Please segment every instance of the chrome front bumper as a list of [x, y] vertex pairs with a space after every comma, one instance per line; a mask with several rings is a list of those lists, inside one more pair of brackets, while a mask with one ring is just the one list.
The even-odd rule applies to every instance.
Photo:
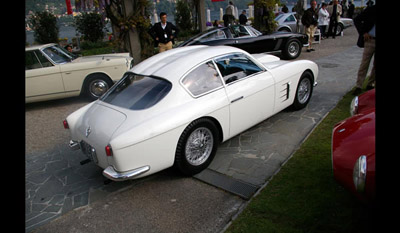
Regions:
[[134, 179], [133, 178], [145, 173], [150, 170], [150, 166], [146, 166], [132, 170], [125, 172], [117, 172], [112, 166], [108, 166], [103, 172], [103, 175], [107, 178], [114, 181], [122, 181], [130, 179]]

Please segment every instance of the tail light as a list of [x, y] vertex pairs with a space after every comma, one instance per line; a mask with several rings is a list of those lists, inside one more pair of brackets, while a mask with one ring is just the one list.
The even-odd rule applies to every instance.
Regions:
[[67, 119], [63, 120], [63, 124], [65, 129], [69, 129], [69, 126], [67, 120], [65, 120]]
[[113, 155], [111, 145], [107, 145], [105, 148], [106, 154], [108, 156], [112, 156]]

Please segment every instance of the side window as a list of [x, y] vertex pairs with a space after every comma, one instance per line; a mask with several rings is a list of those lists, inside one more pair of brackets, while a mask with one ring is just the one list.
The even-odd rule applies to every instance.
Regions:
[[223, 30], [218, 30], [214, 32], [207, 35], [206, 35], [200, 39], [200, 42], [204, 42], [213, 40], [222, 39], [226, 39], [226, 36]]
[[42, 67], [39, 61], [35, 55], [34, 51], [26, 51], [25, 54], [25, 70], [33, 69], [42, 68]]
[[250, 34], [243, 25], [235, 25], [230, 28], [230, 29], [234, 38], [241, 37], [250, 36]]
[[182, 83], [194, 96], [198, 96], [205, 93], [213, 90], [222, 86], [223, 85], [218, 73], [212, 61], [206, 63], [199, 66], [193, 70], [188, 74], [186, 76], [182, 81]]
[[37, 56], [39, 60], [43, 67], [50, 67], [54, 65], [39, 51], [35, 51], [35, 53]]
[[286, 18], [284, 22], [294, 22], [295, 21], [295, 17], [292, 15], [290, 15], [290, 16]]
[[226, 84], [239, 80], [253, 74], [263, 71], [263, 69], [258, 66], [245, 55], [243, 54], [234, 54], [216, 59], [216, 63], [224, 80]]

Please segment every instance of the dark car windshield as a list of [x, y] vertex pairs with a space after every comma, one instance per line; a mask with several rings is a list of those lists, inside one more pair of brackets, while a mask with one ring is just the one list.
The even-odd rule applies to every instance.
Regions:
[[144, 76], [128, 72], [124, 76], [124, 77], [107, 92], [99, 99], [110, 104], [129, 109], [134, 110], [141, 110], [146, 109], [155, 105], [167, 95], [171, 89], [172, 85], [169, 81], [159, 78]]

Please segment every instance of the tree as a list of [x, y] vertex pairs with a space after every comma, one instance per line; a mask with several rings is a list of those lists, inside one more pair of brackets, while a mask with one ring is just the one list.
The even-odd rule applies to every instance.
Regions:
[[84, 39], [92, 42], [96, 42], [102, 39], [104, 36], [103, 28], [105, 26], [103, 21], [102, 20], [102, 16], [97, 13], [94, 12], [90, 13], [84, 13], [81, 15], [76, 17], [75, 22], [76, 27], [77, 31], [78, 31], [83, 34]]
[[255, 13], [255, 20], [253, 26], [260, 31], [268, 33], [274, 32], [277, 26], [275, 19], [274, 21], [275, 16], [273, 10], [275, 4], [281, 2], [278, 0], [256, 0], [254, 1]]
[[178, 0], [176, 4], [176, 6], [175, 21], [177, 26], [182, 32], [182, 34], [185, 34], [190, 32], [193, 30], [193, 26], [191, 14], [191, 11], [187, 2], [183, 0]]
[[32, 28], [34, 31], [34, 35], [35, 41], [41, 44], [52, 43], [57, 43], [58, 41], [58, 37], [59, 29], [57, 25], [57, 18], [52, 14], [48, 12], [44, 11], [42, 12], [37, 12], [33, 14], [29, 21], [32, 26]]

